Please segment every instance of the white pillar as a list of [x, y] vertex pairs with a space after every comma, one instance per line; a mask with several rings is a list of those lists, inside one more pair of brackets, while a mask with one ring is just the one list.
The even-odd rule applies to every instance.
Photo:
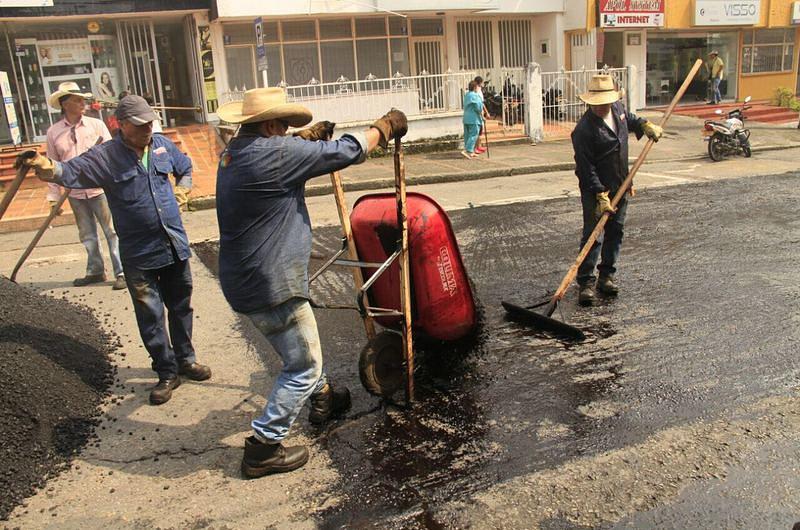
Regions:
[[626, 105], [629, 112], [636, 112], [638, 105], [640, 95], [639, 94], [639, 71], [636, 65], [628, 65], [627, 69]]
[[542, 79], [540, 66], [536, 63], [530, 63], [526, 69], [525, 97], [527, 112], [525, 123], [526, 125], [526, 134], [534, 144], [543, 140], [543, 128], [544, 122], [542, 96]]

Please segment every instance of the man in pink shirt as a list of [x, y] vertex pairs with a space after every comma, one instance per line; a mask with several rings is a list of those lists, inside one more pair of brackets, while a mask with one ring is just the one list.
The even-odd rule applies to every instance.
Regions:
[[[68, 199], [75, 217], [81, 243], [85, 246], [88, 256], [86, 275], [73, 281], [74, 286], [81, 286], [106, 281], [105, 268], [95, 219], [100, 225], [105, 235], [108, 245], [115, 279], [113, 289], [124, 289], [126, 285], [119, 250], [118, 238], [113, 226], [111, 215], [105, 195], [101, 188], [93, 189], [76, 189], [71, 191]], [[64, 162], [80, 155], [96, 145], [112, 139], [106, 125], [100, 120], [85, 116], [86, 101], [93, 94], [82, 93], [76, 82], [65, 82], [60, 84], [58, 90], [47, 99], [51, 107], [61, 110], [63, 118], [51, 126], [47, 132], [47, 156], [53, 160]], [[47, 199], [53, 204], [63, 192], [63, 188], [50, 182]]]

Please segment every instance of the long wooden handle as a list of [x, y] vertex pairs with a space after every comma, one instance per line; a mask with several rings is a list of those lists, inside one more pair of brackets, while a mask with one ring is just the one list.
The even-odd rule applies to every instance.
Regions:
[[[348, 258], [354, 261], [358, 261], [358, 255], [353, 236], [351, 227], [349, 214], [340, 173], [336, 171], [330, 174], [334, 197], [342, 229], [343, 237], [345, 238], [348, 249]], [[367, 336], [370, 340], [374, 338], [376, 334], [375, 326], [372, 317], [364, 315], [363, 320]], [[361, 269], [357, 267], [351, 267], [352, 274], [356, 291], [360, 290], [364, 283]]]
[[[577, 275], [579, 267], [585, 259], [611, 215], [611, 212], [604, 212], [579, 254], [562, 281], [547, 308], [547, 315], [552, 314], [558, 301], [564, 296], [569, 286]], [[611, 205], [615, 209], [629, 188], [636, 173], [644, 162], [654, 143], [653, 139], [649, 139], [638, 157], [628, 175], [613, 198]], [[682, 84], [665, 112], [660, 124], [663, 128], [670, 117], [675, 107], [688, 88], [690, 83], [702, 65], [702, 60], [698, 59]]]
[[6, 190], [2, 200], [0, 203], [0, 219], [2, 219], [12, 200], [18, 191], [23, 181], [27, 174], [29, 167], [22, 164], [18, 169], [14, 179]]
[[58, 201], [52, 206], [49, 214], [35, 235], [31, 242], [21, 256], [15, 266], [10, 277], [11, 281], [16, 282], [16, 275], [26, 260], [30, 255], [55, 217], [59, 215], [59, 212], [62, 206], [69, 196], [71, 191], [70, 189], [64, 189]]
[[401, 250], [399, 258], [401, 309], [403, 314], [402, 327], [402, 343], [404, 356], [406, 363], [406, 403], [409, 408], [414, 400], [414, 358], [411, 311], [411, 294], [407, 202], [405, 175], [405, 166], [403, 156], [401, 138], [397, 137], [395, 141], [394, 164], [398, 227], [401, 234], [400, 242]]

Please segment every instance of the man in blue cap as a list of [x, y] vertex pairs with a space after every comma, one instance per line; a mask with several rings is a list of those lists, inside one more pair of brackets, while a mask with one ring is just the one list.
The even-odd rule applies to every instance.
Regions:
[[[181, 382], [181, 376], [198, 381], [210, 379], [212, 370], [197, 362], [192, 342], [192, 325], [193, 311], [191, 307], [192, 279], [189, 264], [190, 251], [187, 237], [169, 178], [170, 173], [176, 175], [178, 187], [191, 188], [191, 161], [165, 136], [152, 134], [153, 123], [158, 117], [141, 96], [129, 95], [121, 100], [116, 112], [121, 133], [112, 141], [93, 147], [83, 154], [66, 162], [55, 162], [35, 151], [25, 151], [18, 156], [15, 167], [23, 164], [34, 168], [39, 178], [69, 188], [101, 188], [105, 191], [119, 240], [121, 258], [141, 337], [152, 360], [152, 366], [160, 379], [150, 394], [150, 404], [157, 405], [167, 402]], [[169, 332], [165, 327], [165, 306]]]

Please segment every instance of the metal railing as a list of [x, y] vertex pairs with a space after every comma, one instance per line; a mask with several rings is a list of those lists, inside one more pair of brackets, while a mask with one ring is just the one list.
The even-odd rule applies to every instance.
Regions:
[[588, 84], [592, 76], [602, 73], [610, 74], [614, 79], [618, 90], [624, 90], [623, 101], [627, 104], [626, 98], [630, 92], [628, 82], [628, 70], [624, 68], [605, 68], [607, 69], [548, 72], [541, 73], [542, 82], [543, 134], [545, 139], [550, 139], [568, 136], [572, 131], [580, 117], [585, 113], [587, 106], [578, 96], [588, 90]]
[[[475, 72], [449, 72], [444, 74], [429, 74], [414, 76], [405, 76], [398, 74], [390, 78], [377, 78], [370, 76], [363, 80], [351, 81], [341, 76], [337, 82], [318, 83], [313, 80], [310, 84], [296, 86], [280, 85], [286, 91], [288, 101], [301, 104], [309, 108], [314, 116], [341, 124], [368, 121], [394, 107], [400, 109], [408, 116], [430, 116], [462, 111], [463, 97], [469, 83], [475, 76]], [[220, 104], [243, 99], [244, 91], [221, 93]]]

